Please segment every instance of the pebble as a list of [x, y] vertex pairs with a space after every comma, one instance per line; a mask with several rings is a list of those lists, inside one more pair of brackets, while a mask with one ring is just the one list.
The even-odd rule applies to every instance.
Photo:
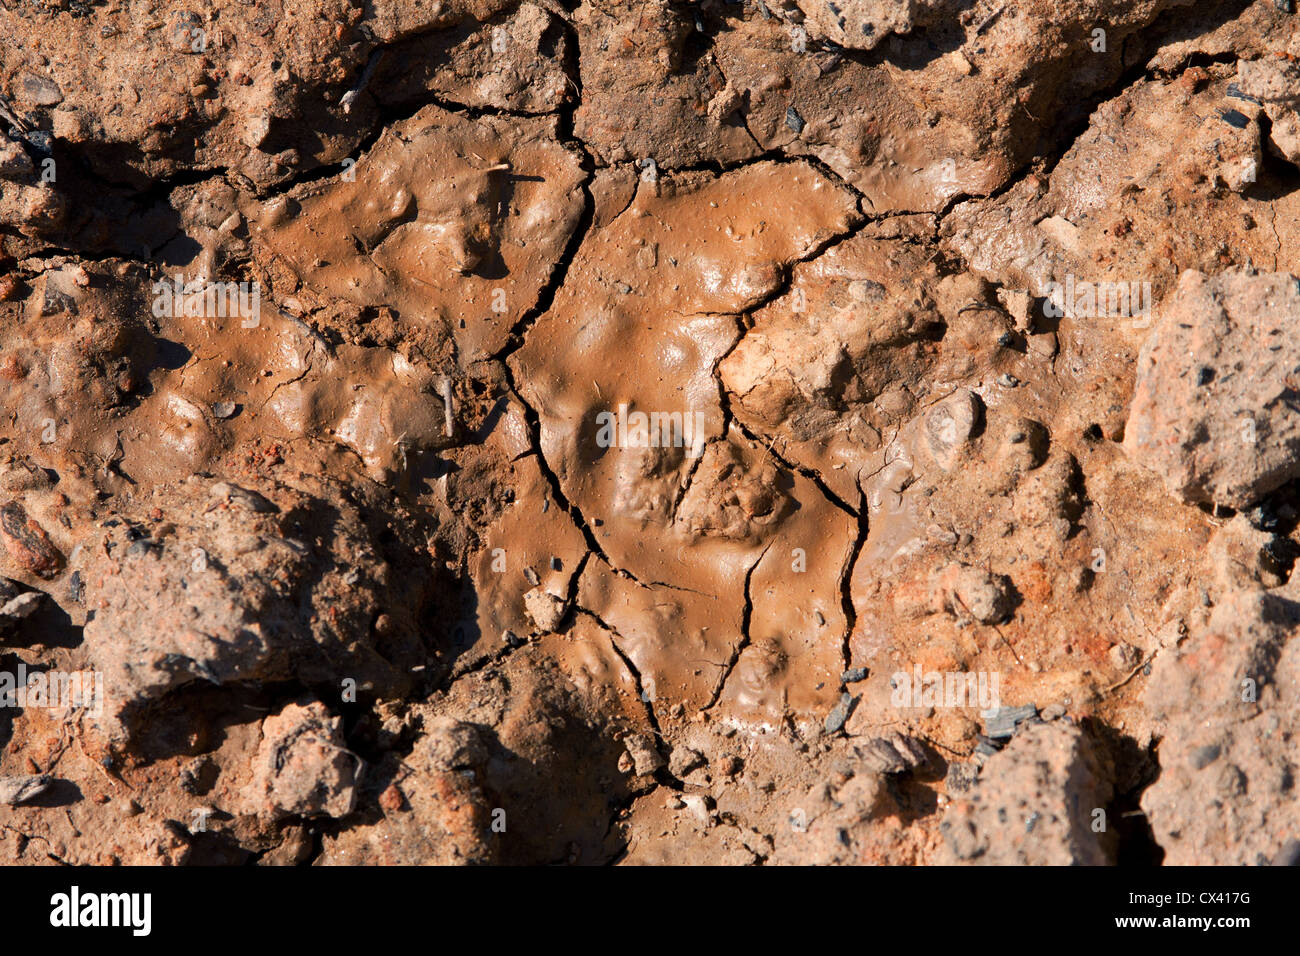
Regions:
[[30, 73], [25, 73], [20, 77], [17, 85], [20, 98], [31, 105], [45, 107], [57, 105], [64, 99], [61, 89], [52, 80]]
[[841, 696], [839, 702], [832, 708], [825, 721], [824, 727], [827, 734], [834, 734], [842, 729], [852, 711], [855, 698], [845, 691]]
[[706, 829], [713, 825], [713, 817], [705, 796], [701, 794], [687, 794], [680, 797], [684, 804], [696, 817], [702, 826]]
[[705, 763], [705, 759], [699, 751], [689, 747], [678, 745], [673, 748], [670, 754], [668, 766], [670, 773], [675, 777], [680, 778], [684, 777], [692, 771]]
[[899, 773], [927, 764], [929, 756], [921, 743], [914, 738], [895, 732], [886, 737], [874, 738], [856, 748], [858, 754], [870, 768], [879, 773]]
[[14, 806], [36, 797], [47, 790], [52, 785], [52, 778], [44, 774], [12, 775], [0, 776], [0, 805]]
[[647, 775], [664, 766], [666, 762], [655, 745], [654, 738], [646, 734], [630, 734], [624, 741], [627, 754], [637, 775]]
[[1248, 127], [1250, 122], [1249, 118], [1235, 109], [1219, 110], [1219, 115], [1222, 120], [1230, 126], [1237, 129], [1244, 129]]
[[29, 516], [20, 502], [13, 501], [0, 508], [0, 537], [12, 560], [25, 570], [41, 578], [49, 579], [57, 575], [64, 563], [63, 555], [53, 544], [40, 524]]
[[984, 719], [987, 737], [995, 739], [1010, 738], [1016, 731], [1019, 724], [1037, 716], [1037, 707], [1032, 703], [1017, 707], [1002, 707], [992, 711], [986, 711], [981, 715]]

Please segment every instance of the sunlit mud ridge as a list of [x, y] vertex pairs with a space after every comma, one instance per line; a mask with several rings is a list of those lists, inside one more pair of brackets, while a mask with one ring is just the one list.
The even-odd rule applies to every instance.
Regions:
[[0, 9], [0, 787], [0, 863], [223, 864], [1288, 864], [1300, 861], [1295, 745], [1300, 687], [1300, 346], [1300, 15], [1276, 0], [1133, 0], [1008, 4], [998, 0], [404, 1], [180, 5], [117, 0], [105, 3], [21, 2]]

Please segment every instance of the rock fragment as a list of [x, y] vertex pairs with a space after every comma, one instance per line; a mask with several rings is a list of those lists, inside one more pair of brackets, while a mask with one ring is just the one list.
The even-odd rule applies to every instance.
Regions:
[[953, 395], [932, 409], [925, 419], [924, 430], [926, 446], [938, 466], [945, 472], [953, 470], [958, 461], [963, 447], [979, 423], [982, 410], [982, 403], [978, 396], [969, 389], [961, 389]]
[[1037, 714], [1037, 710], [1033, 703], [1019, 707], [1001, 707], [988, 712], [984, 716], [987, 736], [994, 739], [1008, 738], [1013, 736], [1021, 724], [1034, 718]]
[[668, 765], [669, 772], [675, 777], [682, 778], [697, 768], [703, 765], [707, 762], [700, 752], [692, 748], [680, 745], [674, 747], [670, 754]]
[[29, 517], [25, 508], [20, 502], [12, 501], [0, 508], [0, 536], [10, 557], [22, 570], [41, 578], [48, 579], [55, 577], [63, 567], [64, 557], [53, 544], [45, 530], [37, 521]]
[[1170, 491], [1184, 500], [1242, 509], [1300, 474], [1300, 381], [1300, 345], [1291, 331], [1300, 323], [1300, 286], [1295, 277], [1283, 273], [1257, 274], [1238, 270], [1211, 277], [1195, 271], [1185, 271], [1139, 355], [1136, 386], [1123, 444], [1128, 453], [1162, 477]]
[[1262, 104], [1270, 120], [1270, 139], [1275, 151], [1292, 163], [1300, 166], [1300, 114], [1296, 111], [1300, 102], [1300, 71], [1293, 57], [1266, 57], [1255, 60], [1243, 60], [1239, 65], [1240, 95]]
[[[85, 548], [78, 562], [86, 607], [95, 611], [84, 627], [87, 660], [113, 690], [97, 723], [116, 744], [123, 744], [138, 728], [134, 718], [160, 697], [197, 682], [218, 686], [230, 683], [296, 679], [335, 685], [345, 677], [383, 693], [403, 690], [413, 681], [411, 668], [428, 660], [412, 618], [425, 599], [415, 559], [402, 567], [387, 560], [356, 507], [336, 496], [336, 489], [310, 481], [301, 489], [269, 483], [255, 490], [198, 478], [158, 489], [152, 499], [103, 523], [94, 545]], [[157, 541], [142, 533], [154, 508], [175, 518]], [[382, 613], [384, 634], [376, 631]], [[396, 537], [388, 547], [402, 549]]]
[[632, 759], [634, 771], [638, 775], [646, 775], [653, 774], [655, 770], [665, 766], [665, 762], [656, 745], [653, 736], [646, 734], [630, 734], [624, 741], [627, 753]]
[[29, 801], [49, 789], [52, 784], [52, 779], [49, 775], [40, 774], [36, 775], [10, 775], [0, 776], [0, 805], [15, 806]]
[[855, 748], [867, 767], [877, 773], [895, 774], [921, 767], [928, 763], [929, 757], [924, 745], [919, 740], [896, 731], [886, 736], [871, 739]]
[[1300, 590], [1291, 584], [1273, 591], [1245, 590], [1221, 602], [1205, 625], [1194, 630], [1180, 646], [1162, 652], [1155, 661], [1144, 700], [1163, 731], [1159, 748], [1160, 776], [1142, 795], [1141, 805], [1168, 865], [1266, 865], [1280, 856], [1300, 832], [1300, 806], [1294, 798], [1294, 739], [1299, 730], [1293, 695], [1300, 677]]
[[567, 598], [555, 594], [543, 586], [537, 586], [525, 593], [523, 599], [526, 612], [536, 627], [543, 632], [553, 632], [558, 628], [568, 610]]
[[18, 78], [17, 87], [20, 98], [30, 105], [40, 107], [48, 107], [58, 105], [63, 99], [63, 94], [58, 85], [50, 79], [29, 72], [23, 74]]
[[1015, 606], [1010, 579], [1005, 576], [960, 563], [953, 563], [936, 574], [932, 582], [932, 590], [939, 607], [961, 617], [968, 615], [983, 623], [990, 624], [1004, 620]]
[[355, 805], [357, 779], [362, 761], [345, 747], [342, 732], [342, 718], [331, 716], [321, 702], [291, 704], [262, 723], [263, 740], [257, 755], [255, 775], [248, 796], [250, 808], [277, 818], [285, 816], [322, 816], [341, 818], [350, 813]]
[[21, 621], [30, 616], [39, 606], [44, 596], [40, 591], [23, 591], [14, 583], [4, 578], [0, 578], [0, 637], [4, 637], [18, 627]]
[[834, 734], [839, 732], [847, 721], [853, 710], [855, 698], [845, 691], [827, 716], [824, 723], [824, 729], [827, 734]]
[[1113, 860], [1113, 826], [1103, 832], [1093, 827], [1096, 821], [1103, 820], [1113, 792], [1112, 768], [1081, 729], [1057, 722], [1031, 725], [1015, 736], [1007, 747], [987, 760], [974, 787], [952, 803], [939, 827], [945, 842], [938, 858], [943, 862], [985, 865], [1106, 865]]

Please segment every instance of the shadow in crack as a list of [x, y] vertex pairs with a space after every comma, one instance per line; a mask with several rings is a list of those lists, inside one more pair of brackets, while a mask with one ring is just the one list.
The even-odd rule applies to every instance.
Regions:
[[1149, 823], [1140, 806], [1141, 794], [1158, 778], [1160, 770], [1156, 754], [1156, 741], [1145, 749], [1134, 738], [1106, 724], [1096, 721], [1088, 721], [1087, 728], [1099, 745], [1108, 752], [1114, 765], [1115, 793], [1105, 815], [1115, 831], [1115, 863], [1126, 866], [1157, 866], [1163, 861], [1164, 851], [1157, 843]]

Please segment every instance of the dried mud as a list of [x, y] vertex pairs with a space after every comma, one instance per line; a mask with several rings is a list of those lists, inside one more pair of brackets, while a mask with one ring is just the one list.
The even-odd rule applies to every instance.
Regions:
[[1300, 805], [1295, 798], [1300, 602], [1291, 573], [1300, 547], [1300, 16], [1277, 0], [1100, 0], [1063, 4], [954, 0], [644, 0], [316, 0], [186, 7], [140, 0], [20, 0], [0, 11], [0, 858], [21, 864], [1293, 864], [1300, 860]]

